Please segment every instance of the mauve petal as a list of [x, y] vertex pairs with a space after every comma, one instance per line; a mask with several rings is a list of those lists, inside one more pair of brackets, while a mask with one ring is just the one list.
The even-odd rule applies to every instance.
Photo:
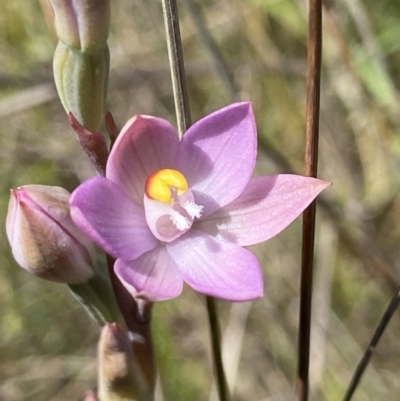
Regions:
[[144, 254], [136, 260], [130, 261], [117, 260], [114, 268], [117, 275], [123, 284], [132, 295], [137, 298], [143, 298], [152, 301], [160, 301], [177, 297], [182, 292], [183, 282], [182, 276], [176, 264], [169, 254], [163, 246], [160, 246]]
[[109, 157], [106, 170], [106, 177], [118, 184], [122, 188], [124, 188], [128, 196], [132, 198], [138, 205], [143, 205], [143, 197], [145, 190], [145, 184], [149, 175], [158, 170], [166, 168], [174, 168], [176, 163], [177, 151], [179, 142], [177, 133], [175, 129], [168, 121], [158, 118], [139, 115], [129, 120], [124, 127], [118, 137], [114, 145]]
[[[236, 103], [215, 112], [194, 124], [187, 132], [182, 139], [178, 157], [179, 169], [187, 178], [190, 188], [196, 193], [202, 193], [215, 202], [206, 202], [203, 216], [208, 215], [219, 208], [226, 205], [238, 197], [248, 183], [254, 168], [256, 157], [257, 135], [254, 117], [250, 103]], [[200, 202], [196, 197], [196, 203]]]
[[194, 228], [207, 232], [218, 240], [232, 242], [242, 246], [253, 245], [267, 240], [280, 232], [302, 213], [321, 191], [331, 184], [318, 179], [294, 175], [276, 175], [252, 178], [242, 194], [233, 202], [217, 211], [206, 219], [195, 224]]
[[157, 241], [148, 228], [143, 209], [138, 206], [124, 194], [118, 185], [105, 178], [96, 177], [87, 181], [77, 188], [70, 197], [71, 215], [75, 223], [84, 233], [101, 247], [113, 256], [127, 260], [136, 258], [157, 246]]
[[247, 301], [263, 296], [263, 280], [260, 266], [255, 256], [247, 250], [231, 243], [217, 241], [206, 233], [191, 229], [188, 233], [177, 240], [166, 245], [168, 251], [181, 271], [184, 281], [197, 291], [216, 297], [233, 301]]

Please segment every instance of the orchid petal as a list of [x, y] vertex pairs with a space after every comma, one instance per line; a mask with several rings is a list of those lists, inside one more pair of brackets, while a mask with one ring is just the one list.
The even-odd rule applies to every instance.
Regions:
[[223, 299], [235, 301], [246, 301], [263, 296], [263, 280], [260, 266], [255, 256], [249, 251], [234, 244], [219, 242], [207, 234], [192, 229], [179, 239], [166, 245], [168, 251], [181, 271], [184, 281], [197, 291]]
[[97, 177], [87, 181], [76, 189], [71, 196], [71, 215], [76, 225], [90, 238], [111, 255], [128, 260], [133, 259], [154, 248], [158, 242], [151, 233], [146, 222], [143, 210], [127, 197], [119, 186], [106, 178]]
[[252, 178], [242, 194], [233, 202], [217, 211], [206, 219], [195, 224], [196, 229], [204, 231], [215, 237], [217, 240], [233, 242], [241, 246], [253, 245], [267, 240], [276, 235], [290, 224], [293, 220], [297, 218], [322, 190], [331, 184], [314, 178], [293, 175], [277, 175]]
[[[214, 211], [236, 199], [247, 185], [254, 168], [256, 157], [256, 140], [257, 135], [253, 112], [250, 103], [236, 103], [220, 110], [204, 118], [193, 125], [184, 136], [180, 145], [178, 161], [179, 165], [178, 169], [184, 174], [194, 194], [200, 193], [200, 197], [196, 197], [196, 203], [205, 206], [203, 216], [209, 215]], [[203, 197], [211, 198], [213, 202], [201, 202]]]
[[147, 116], [140, 115], [129, 120], [120, 133], [114, 145], [109, 157], [106, 170], [106, 176], [117, 184], [126, 191], [127, 195], [133, 199], [137, 205], [143, 206], [143, 195], [145, 191], [145, 186], [147, 178], [154, 172], [164, 168], [173, 168], [176, 163], [176, 155], [179, 142], [177, 133], [175, 129], [170, 123], [163, 119]]
[[164, 247], [156, 247], [156, 248], [144, 254], [137, 259], [132, 261], [124, 261], [120, 259], [117, 260], [114, 268], [117, 275], [130, 294], [137, 298], [143, 298], [153, 302], [169, 299], [179, 296], [182, 291], [183, 283], [182, 276], [176, 264]]

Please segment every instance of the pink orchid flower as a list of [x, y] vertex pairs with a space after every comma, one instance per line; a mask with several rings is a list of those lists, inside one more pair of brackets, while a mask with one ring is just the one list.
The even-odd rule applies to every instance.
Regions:
[[133, 296], [155, 301], [169, 299], [180, 295], [184, 281], [195, 290], [219, 298], [236, 301], [251, 300], [263, 296], [263, 280], [260, 266], [255, 256], [243, 247], [263, 242], [276, 235], [293, 221], [329, 183], [317, 179], [293, 175], [277, 175], [251, 178], [256, 160], [257, 136], [254, 116], [249, 103], [236, 103], [217, 111], [194, 124], [179, 141], [175, 128], [164, 119], [139, 115], [129, 120], [120, 133], [108, 159], [105, 177], [92, 178], [76, 189], [71, 198], [71, 214], [78, 227], [100, 246], [116, 258], [115, 271], [121, 281]]

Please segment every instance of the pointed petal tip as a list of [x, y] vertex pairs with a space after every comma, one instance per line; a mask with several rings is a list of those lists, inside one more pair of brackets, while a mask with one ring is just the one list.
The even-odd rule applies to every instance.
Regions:
[[279, 174], [281, 175], [258, 177], [252, 178], [246, 188], [238, 198], [233, 202], [197, 224], [196, 228], [215, 236], [218, 240], [234, 242], [241, 246], [250, 246], [268, 240], [280, 232], [296, 219], [313, 200], [332, 183], [314, 178], [288, 174]]
[[320, 178], [315, 178], [315, 180], [319, 187], [320, 185], [322, 189], [324, 189], [332, 185], [333, 185], [332, 182], [327, 181], [319, 179]]
[[313, 181], [310, 186], [314, 188], [315, 193], [315, 197], [316, 197], [323, 191], [327, 188], [331, 186], [332, 184], [331, 182], [319, 179], [320, 178], [312, 178], [310, 177]]
[[250, 101], [241, 101], [243, 102], [238, 102], [232, 103], [229, 105], [221, 109], [221, 110], [228, 109], [235, 109], [233, 108], [242, 109], [247, 109], [252, 110], [252, 102]]

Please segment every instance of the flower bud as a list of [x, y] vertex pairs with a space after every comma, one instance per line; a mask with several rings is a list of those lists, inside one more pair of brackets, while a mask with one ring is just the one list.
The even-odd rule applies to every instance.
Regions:
[[58, 93], [64, 108], [69, 115], [71, 111], [78, 121], [87, 129], [91, 131], [97, 131], [103, 119], [104, 109], [108, 82], [109, 66], [109, 51], [107, 46], [96, 52], [92, 53], [83, 52], [72, 48], [59, 41], [54, 56], [53, 63], [54, 77]]
[[93, 274], [93, 263], [95, 255], [95, 250], [93, 245], [75, 225], [70, 217], [69, 206], [69, 192], [63, 188], [39, 185], [27, 185], [11, 191], [11, 197], [7, 216], [6, 227], [7, 234], [14, 257], [21, 266], [30, 272], [44, 279], [57, 282], [73, 284], [86, 282]]
[[87, 52], [96, 51], [105, 47], [108, 38], [110, 19], [110, 0], [49, 0], [54, 11], [57, 35], [62, 42], [69, 47]]
[[134, 400], [143, 399], [143, 395], [146, 395], [147, 387], [145, 384], [137, 362], [133, 354], [132, 347], [132, 343], [126, 334], [114, 323], [107, 324], [103, 327], [99, 343], [99, 371], [98, 396], [101, 401]]

